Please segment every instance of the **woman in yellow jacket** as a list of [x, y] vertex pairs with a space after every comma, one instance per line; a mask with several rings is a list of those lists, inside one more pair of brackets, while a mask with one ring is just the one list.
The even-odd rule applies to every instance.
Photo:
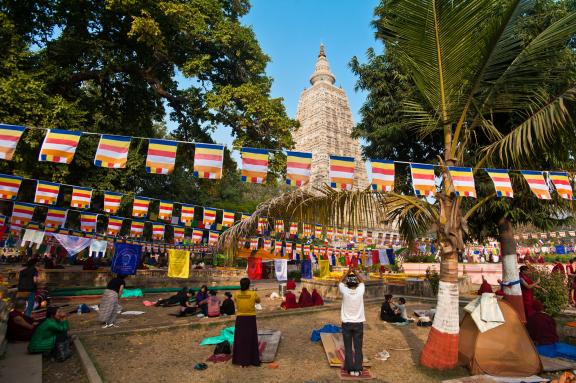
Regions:
[[236, 304], [236, 319], [233, 350], [233, 363], [244, 367], [251, 366], [259, 366], [260, 362], [258, 342], [258, 336], [255, 304], [260, 303], [260, 299], [255, 291], [249, 290], [250, 282], [250, 278], [242, 278], [240, 281], [240, 291], [234, 294], [234, 300]]

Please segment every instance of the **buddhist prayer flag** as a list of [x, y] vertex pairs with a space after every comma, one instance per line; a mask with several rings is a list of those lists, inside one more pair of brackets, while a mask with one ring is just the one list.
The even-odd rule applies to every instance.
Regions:
[[573, 198], [573, 193], [569, 178], [567, 172], [549, 172], [549, 177], [553, 184], [559, 196], [565, 199], [572, 200]]
[[266, 182], [266, 178], [268, 170], [268, 149], [245, 148], [245, 147], [241, 149], [242, 162], [241, 181], [249, 183], [257, 183], [261, 184]]
[[243, 221], [251, 217], [251, 215], [249, 214], [241, 213], [241, 221]]
[[551, 197], [548, 185], [545, 180], [544, 175], [542, 171], [526, 171], [521, 171], [531, 190], [539, 199], [543, 199], [547, 200], [551, 199]]
[[21, 186], [22, 178], [20, 177], [10, 175], [0, 174], [0, 198], [8, 200], [15, 200], [18, 194], [20, 186]]
[[97, 218], [98, 215], [94, 213], [81, 213], [81, 231], [86, 232], [95, 232], [96, 230]]
[[290, 225], [289, 230], [289, 234], [292, 236], [294, 236], [298, 234], [299, 226], [300, 225], [296, 222], [291, 222]]
[[104, 211], [108, 213], [115, 214], [118, 212], [120, 205], [122, 197], [122, 194], [113, 192], [106, 191], [105, 193], [104, 191]]
[[216, 209], [203, 207], [203, 223], [205, 228], [209, 228], [213, 225], [214, 225], [216, 218]]
[[57, 208], [52, 207], [48, 209], [47, 215], [44, 224], [47, 229], [55, 229], [66, 226], [65, 225], [67, 214], [67, 209]]
[[275, 222], [275, 232], [279, 233], [284, 232], [284, 220], [280, 219], [276, 219]]
[[354, 158], [350, 157], [334, 156], [330, 155], [330, 161], [329, 170], [330, 186], [333, 188], [345, 190], [352, 190], [354, 175], [354, 171], [355, 165]]
[[128, 152], [131, 140], [131, 137], [107, 135], [101, 135], [94, 162], [94, 166], [109, 168], [124, 168], [126, 167]]
[[108, 221], [107, 231], [107, 235], [112, 236], [117, 236], [119, 233], [122, 227], [123, 222], [123, 218], [119, 217], [111, 216], [109, 216]]
[[74, 155], [82, 133], [80, 132], [61, 130], [51, 130], [49, 129], [44, 139], [39, 156], [39, 161], [55, 162], [58, 163], [69, 164], [72, 160]]
[[180, 219], [181, 223], [185, 225], [186, 226], [191, 226], [192, 223], [194, 219], [194, 213], [195, 209], [194, 206], [185, 204], [181, 204], [181, 212]]
[[332, 239], [333, 241], [334, 237], [334, 228], [332, 227], [327, 227], [326, 232], [327, 238]]
[[250, 249], [252, 250], [256, 250], [258, 249], [258, 245], [259, 239], [256, 237], [254, 237], [250, 239]]
[[222, 175], [222, 168], [224, 147], [222, 145], [206, 144], [195, 144], [195, 149], [193, 170], [196, 177], [210, 179], [221, 179]]
[[475, 183], [473, 176], [472, 168], [466, 167], [455, 167], [449, 166], [448, 168], [451, 178], [454, 189], [457, 196], [470, 197], [476, 198], [476, 194]]
[[131, 223], [130, 236], [132, 237], [136, 237], [134, 238], [140, 237], [143, 235], [144, 227], [144, 221], [134, 220], [133, 219]]
[[372, 178], [371, 189], [377, 191], [390, 192], [394, 190], [394, 184], [395, 172], [394, 161], [383, 160], [375, 159], [370, 159], [372, 171]]
[[312, 153], [297, 152], [291, 151], [287, 151], [287, 163], [286, 182], [288, 185], [292, 185], [300, 187], [308, 183], [310, 178], [311, 173], [312, 159]]
[[167, 140], [149, 139], [148, 153], [146, 161], [146, 170], [148, 173], [168, 175], [173, 171], [175, 164], [177, 148], [177, 142]]
[[198, 244], [202, 243], [203, 236], [203, 232], [202, 230], [194, 229], [193, 231], [192, 240], [194, 244]]
[[13, 207], [11, 220], [11, 224], [18, 226], [24, 226], [28, 224], [32, 219], [35, 209], [35, 205], [27, 203], [18, 202], [14, 202]]
[[173, 226], [173, 232], [174, 240], [176, 243], [180, 243], [183, 241], [185, 234], [185, 228], [180, 226]]
[[364, 238], [364, 230], [362, 229], [357, 229], [357, 233], [356, 237], [358, 242], [363, 242]]
[[132, 212], [132, 216], [134, 217], [138, 217], [140, 218], [145, 217], [148, 215], [149, 205], [151, 201], [151, 199], [145, 197], [135, 196], [133, 201]]
[[213, 246], [217, 243], [219, 238], [219, 234], [216, 232], [210, 231], [209, 233], [208, 244], [209, 246]]
[[315, 227], [315, 238], [320, 238], [322, 237], [323, 229], [322, 225], [318, 224], [316, 224]]
[[90, 207], [92, 195], [92, 188], [86, 188], [75, 186], [74, 185], [72, 193], [70, 206], [74, 208], [87, 209]]
[[167, 276], [171, 278], [188, 278], [190, 270], [190, 252], [185, 250], [180, 250], [170, 249], [168, 252], [168, 269]]
[[410, 165], [413, 187], [416, 195], [419, 196], [433, 197], [436, 192], [434, 169], [433, 165], [411, 163]]
[[164, 238], [165, 226], [164, 224], [154, 222], [153, 224], [152, 222], [152, 239], [155, 240], [161, 240]]
[[60, 188], [60, 184], [56, 183], [49, 182], [43, 181], [37, 181], [36, 192], [34, 202], [38, 204], [55, 205], [57, 200]]
[[229, 227], [230, 227], [234, 224], [235, 220], [235, 214], [233, 211], [225, 210], [223, 211], [222, 226]]
[[285, 247], [285, 252], [284, 254], [289, 257], [292, 258], [293, 252], [293, 244], [290, 242], [286, 242]]
[[13, 125], [0, 124], [0, 159], [11, 161], [18, 143], [26, 127], [21, 126]]
[[568, 232], [569, 236], [573, 237], [576, 236], [576, 231], [570, 231]]
[[304, 223], [303, 226], [303, 236], [306, 237], [310, 237], [312, 233], [312, 225], [310, 224]]
[[507, 170], [503, 169], [484, 169], [488, 174], [492, 180], [494, 184], [497, 197], [506, 197], [513, 198], [513, 191], [511, 181]]
[[268, 231], [268, 227], [269, 221], [268, 223], [268, 218], [262, 217], [258, 219], [257, 233], [258, 232], [259, 234], [263, 234]]
[[158, 219], [165, 221], [170, 222], [171, 220], [173, 209], [173, 203], [168, 201], [160, 201], [159, 208]]

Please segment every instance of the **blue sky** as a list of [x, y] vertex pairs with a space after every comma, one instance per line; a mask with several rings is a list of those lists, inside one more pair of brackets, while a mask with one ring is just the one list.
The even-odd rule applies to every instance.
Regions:
[[[301, 90], [310, 85], [309, 78], [314, 69], [320, 43], [324, 44], [327, 57], [336, 79], [336, 85], [342, 87], [347, 93], [355, 123], [359, 120], [358, 111], [366, 96], [353, 90], [356, 80], [347, 65], [353, 56], [358, 56], [361, 62], [365, 61], [366, 50], [370, 47], [375, 47], [378, 52], [382, 51], [381, 43], [375, 41], [373, 29], [370, 24], [373, 17], [373, 11], [379, 0], [252, 0], [252, 8], [249, 14], [244, 17], [243, 23], [252, 27], [263, 50], [272, 59], [267, 68], [267, 74], [273, 78], [272, 96], [283, 98], [288, 115], [294, 118]], [[215, 142], [231, 144], [230, 130], [225, 128], [218, 129], [214, 136]]]

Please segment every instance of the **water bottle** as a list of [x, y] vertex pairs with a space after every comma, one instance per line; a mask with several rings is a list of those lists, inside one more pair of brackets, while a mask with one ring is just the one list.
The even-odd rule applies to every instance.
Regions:
[[78, 305], [77, 311], [77, 315], [81, 315], [82, 314], [81, 305]]

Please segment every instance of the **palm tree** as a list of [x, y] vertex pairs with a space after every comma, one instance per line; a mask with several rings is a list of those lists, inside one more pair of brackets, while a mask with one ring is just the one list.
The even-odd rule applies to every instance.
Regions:
[[[441, 250], [440, 280], [436, 314], [427, 342], [421, 355], [421, 364], [430, 368], [447, 369], [457, 365], [459, 332], [457, 250], [464, 248], [464, 235], [468, 219], [495, 197], [491, 194], [482, 198], [463, 212], [463, 198], [456, 195], [447, 166], [461, 166], [474, 160], [476, 170], [496, 156], [505, 161], [516, 162], [534, 155], [551, 142], [555, 134], [570, 126], [570, 111], [567, 105], [576, 100], [576, 83], [561, 81], [562, 71], [558, 64], [559, 53], [567, 52], [569, 40], [576, 34], [576, 13], [570, 13], [527, 41], [516, 33], [517, 26], [531, 5], [530, 0], [389, 0], [376, 9], [378, 35], [395, 54], [402, 71], [410, 77], [417, 89], [416, 96], [403, 102], [401, 121], [403, 127], [419, 134], [422, 139], [440, 134], [441, 154], [438, 159], [439, 174], [443, 183], [433, 204], [413, 196], [397, 193], [380, 194], [368, 191], [338, 192], [328, 190], [296, 191], [276, 198], [260, 206], [250, 220], [242, 222], [222, 237], [223, 243], [231, 244], [236, 236], [254, 229], [257, 216], [304, 217], [328, 224], [340, 222], [355, 226], [361, 221], [398, 222], [401, 231], [407, 235], [417, 235], [434, 225]], [[503, 113], [514, 118], [506, 118], [508, 125], [500, 126], [497, 117]], [[565, 86], [549, 86], [552, 82]]]

